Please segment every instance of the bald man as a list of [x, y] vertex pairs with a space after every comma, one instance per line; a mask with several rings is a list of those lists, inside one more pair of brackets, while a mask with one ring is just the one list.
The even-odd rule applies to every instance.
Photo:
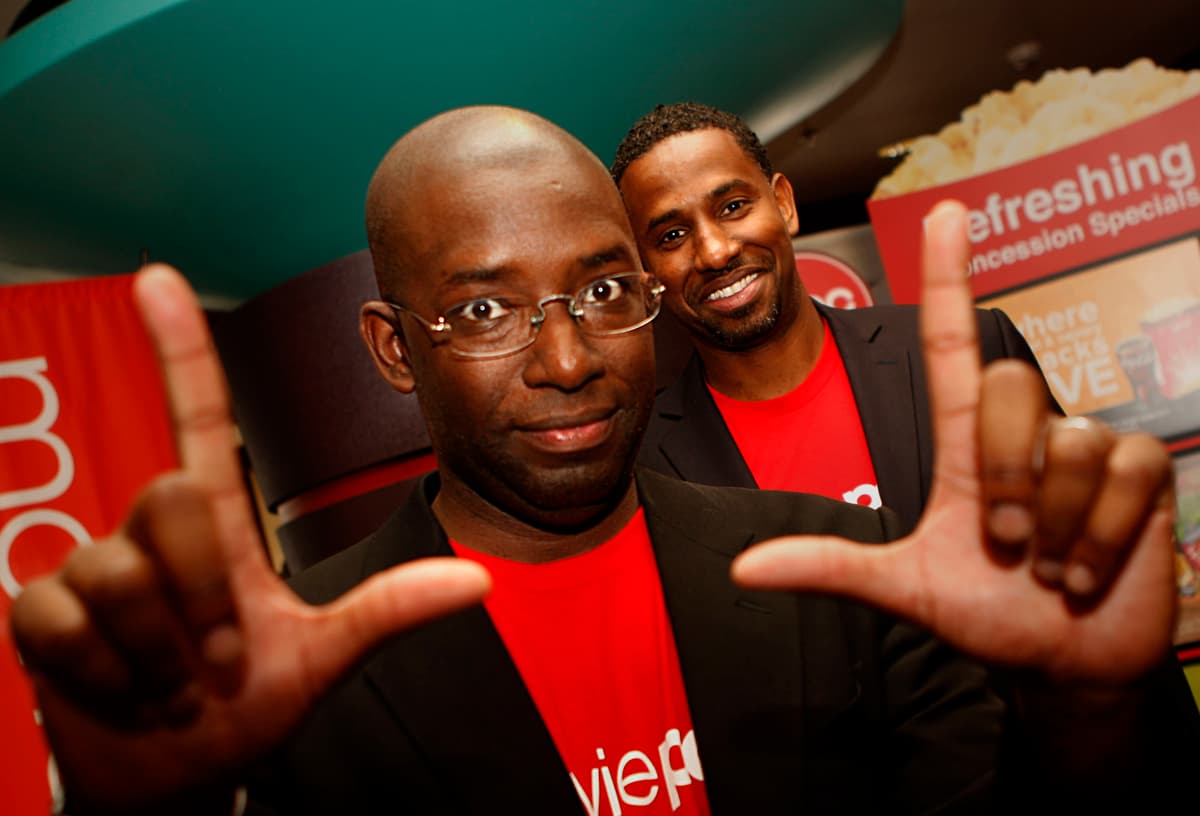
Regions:
[[[296, 578], [290, 590], [267, 567], [240, 476], [220, 372], [194, 298], [178, 274], [160, 266], [141, 273], [134, 291], [163, 363], [184, 468], [151, 484], [117, 536], [76, 553], [60, 573], [31, 585], [13, 608], [14, 632], [33, 677], [72, 813], [225, 813], [245, 805], [278, 813], [762, 813], [986, 808], [1034, 780], [1049, 786], [1045, 801], [1114, 802], [1134, 786], [1167, 778], [1182, 722], [1165, 723], [1149, 682], [1169, 652], [1173, 603], [1169, 458], [1156, 440], [1048, 418], [1038, 375], [1019, 365], [980, 371], [969, 295], [961, 276], [966, 230], [960, 205], [940, 205], [927, 226], [925, 334], [939, 463], [929, 508], [915, 533], [899, 541], [896, 516], [811, 496], [694, 486], [632, 468], [654, 395], [651, 323], [662, 288], [643, 271], [621, 201], [602, 164], [571, 136], [534, 115], [501, 107], [449, 111], [406, 134], [383, 159], [368, 192], [368, 231], [382, 299], [363, 305], [361, 331], [381, 375], [398, 391], [418, 393], [439, 467], [374, 535]], [[1033, 573], [1038, 544], [1028, 532], [1049, 514], [1083, 531], [1065, 560], [1080, 580], [1048, 585]], [[986, 665], [1012, 667], [1005, 700], [992, 689]], [[1044, 464], [1034, 471], [1034, 447], [1045, 438]]]

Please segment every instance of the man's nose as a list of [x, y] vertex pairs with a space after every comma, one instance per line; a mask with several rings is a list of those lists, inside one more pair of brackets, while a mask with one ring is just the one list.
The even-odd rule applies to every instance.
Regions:
[[722, 270], [741, 253], [742, 244], [718, 223], [702, 222], [695, 227], [696, 233], [695, 248], [698, 268], [709, 270]]
[[530, 387], [549, 386], [567, 391], [578, 390], [604, 371], [603, 359], [588, 337], [583, 334], [580, 324], [572, 317], [564, 300], [544, 304], [546, 315], [531, 350], [530, 357], [523, 374], [525, 383]]

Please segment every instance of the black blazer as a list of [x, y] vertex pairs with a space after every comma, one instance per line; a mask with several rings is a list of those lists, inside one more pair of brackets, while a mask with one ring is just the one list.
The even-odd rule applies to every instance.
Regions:
[[[972, 810], [991, 785], [1004, 706], [986, 687], [984, 670], [913, 627], [858, 604], [822, 597], [738, 590], [728, 578], [731, 558], [756, 541], [788, 532], [832, 532], [876, 543], [897, 536], [895, 516], [827, 499], [785, 493], [705, 487], [642, 471], [638, 485], [673, 627], [709, 798], [714, 814], [913, 812], [948, 803]], [[274, 802], [279, 813], [583, 813], [582, 806], [544, 725], [485, 610], [475, 607], [397, 637], [370, 657], [321, 705], [275, 762], [252, 796]], [[309, 602], [327, 602], [377, 571], [420, 556], [452, 554], [429, 506], [438, 484], [433, 474], [374, 535], [300, 575], [293, 585]]]
[[[924, 367], [917, 325], [917, 307], [890, 305], [857, 310], [832, 309], [817, 303], [841, 354], [854, 395], [884, 504], [896, 512], [909, 530], [915, 526], [927, 498], [932, 476], [932, 434]], [[679, 379], [661, 391], [641, 449], [639, 464], [675, 477], [706, 484], [751, 487], [757, 486], [707, 389], [699, 356], [694, 354]], [[1011, 356], [1037, 365], [1034, 354], [1009, 318], [1000, 310], [976, 310], [983, 362]]]

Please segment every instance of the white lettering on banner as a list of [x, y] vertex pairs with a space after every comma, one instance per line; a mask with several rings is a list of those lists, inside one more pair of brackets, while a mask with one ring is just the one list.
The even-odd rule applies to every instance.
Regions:
[[[623, 813], [622, 804], [633, 808], [648, 807], [655, 801], [661, 789], [666, 789], [672, 812], [682, 806], [678, 789], [704, 779], [694, 733], [691, 729], [682, 739], [678, 729], [669, 729], [658, 747], [658, 766], [643, 751], [633, 750], [626, 753], [617, 761], [615, 776], [606, 763], [606, 755], [603, 748], [598, 748], [595, 753], [601, 764], [590, 770], [590, 795], [583, 787], [574, 773], [570, 772], [570, 778], [589, 816], [598, 816], [606, 812], [619, 816]], [[656, 782], [661, 778], [663, 785], [649, 784], [641, 793], [630, 789], [637, 784]], [[682, 765], [675, 765], [672, 760], [673, 752], [679, 756]], [[607, 812], [603, 807], [606, 801], [608, 806]]]
[[79, 546], [91, 544], [91, 537], [86, 528], [70, 515], [54, 509], [40, 508], [26, 511], [9, 520], [0, 531], [0, 584], [11, 598], [16, 598], [22, 588], [12, 571], [9, 560], [12, 546], [21, 533], [35, 526], [46, 526], [55, 527], [69, 534]]
[[877, 484], [864, 483], [842, 494], [843, 500], [848, 503], [855, 504], [868, 507], [872, 509], [879, 509], [882, 505], [881, 498]]
[[[1146, 151], [1126, 158], [1117, 153], [1109, 154], [1109, 167], [1078, 164], [1074, 176], [1008, 196], [995, 191], [984, 195], [982, 207], [968, 209], [968, 235], [974, 245], [1003, 236], [1012, 235], [1011, 242], [973, 253], [969, 262], [970, 274], [975, 276], [1013, 266], [1086, 242], [1089, 237], [1114, 239], [1127, 229], [1200, 207], [1200, 189], [1195, 186], [1197, 175], [1190, 142], [1181, 141], [1163, 146], [1158, 152]], [[1118, 205], [1110, 210], [1093, 209], [1079, 220], [1044, 227], [1038, 232], [1029, 231], [1039, 224], [1089, 208], [1094, 208], [1113, 201]]]
[[1016, 321], [1017, 328], [1036, 354], [1040, 365], [1056, 397], [1068, 408], [1078, 404], [1086, 395], [1095, 401], [1116, 394], [1120, 388], [1116, 361], [1108, 342], [1101, 331], [1099, 305], [1093, 301], [1087, 300], [1039, 315], [1024, 313]]
[[1157, 155], [1148, 151], [1126, 159], [1115, 152], [1109, 156], [1109, 168], [1096, 168], [1083, 164], [1077, 165], [1075, 178], [1063, 178], [1046, 188], [1034, 188], [1021, 195], [1005, 197], [995, 191], [987, 195], [982, 209], [971, 209], [968, 213], [968, 230], [970, 239], [974, 244], [1021, 229], [1025, 222], [1042, 223], [1056, 215], [1069, 215], [1084, 206], [1094, 206], [1102, 199], [1106, 201], [1154, 186], [1165, 185], [1176, 191], [1189, 187], [1196, 181], [1196, 171], [1189, 142], [1181, 141], [1163, 147]]
[[39, 416], [29, 423], [4, 427], [0, 427], [0, 444], [21, 441], [35, 441], [44, 443], [54, 452], [58, 462], [57, 472], [49, 482], [38, 487], [0, 492], [0, 510], [51, 501], [62, 495], [69, 487], [74, 477], [74, 462], [70, 450], [62, 439], [48, 430], [58, 418], [59, 408], [58, 395], [49, 379], [41, 373], [47, 369], [45, 357], [39, 357], [0, 363], [0, 379], [17, 377], [30, 381], [40, 392], [43, 402], [43, 408]]
[[1088, 216], [1089, 229], [1095, 237], [1115, 237], [1127, 228], [1150, 222], [1162, 217], [1173, 215], [1184, 210], [1200, 207], [1200, 190], [1193, 187], [1167, 195], [1155, 194], [1152, 198], [1120, 209], [1106, 212], [1100, 211], [1093, 212]]
[[1069, 306], [1061, 310], [1053, 310], [1041, 316], [1024, 313], [1017, 322], [1017, 326], [1026, 341], [1036, 348], [1042, 339], [1060, 335], [1065, 331], [1096, 324], [1099, 318], [1098, 305], [1092, 301], [1084, 301], [1075, 306]]
[[[57, 472], [48, 483], [36, 487], [0, 491], [0, 510], [51, 502], [64, 494], [72, 484], [75, 472], [73, 456], [63, 439], [49, 430], [58, 418], [60, 405], [57, 392], [46, 374], [47, 364], [44, 356], [0, 363], [0, 378], [18, 378], [27, 380], [37, 388], [42, 398], [42, 410], [35, 419], [27, 423], [0, 427], [0, 444], [27, 441], [43, 443], [51, 449], [57, 460]], [[63, 511], [45, 508], [28, 509], [8, 520], [0, 530], [0, 586], [14, 599], [22, 589], [11, 567], [10, 556], [14, 543], [23, 532], [37, 526], [56, 527], [70, 535], [78, 545], [90, 544], [92, 539], [85, 526]]]
[[1077, 223], [1073, 223], [1054, 230], [1043, 228], [1039, 234], [983, 252], [973, 254], [970, 263], [970, 275], [977, 275], [1047, 254], [1079, 243], [1085, 240], [1085, 234], [1082, 226]]
[[1100, 397], [1116, 393], [1119, 387], [1117, 383], [1115, 370], [1110, 360], [1093, 360], [1083, 364], [1077, 364], [1070, 366], [1067, 380], [1057, 371], [1047, 371], [1047, 378], [1055, 394], [1061, 394], [1064, 402], [1071, 406], [1078, 403], [1083, 395], [1083, 387], [1085, 379], [1092, 397]]

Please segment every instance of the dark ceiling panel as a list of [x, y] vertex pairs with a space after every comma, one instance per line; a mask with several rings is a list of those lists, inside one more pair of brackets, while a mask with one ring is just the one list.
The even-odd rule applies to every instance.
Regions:
[[[307, 5], [281, 0], [77, 0], [50, 11], [0, 45], [0, 262], [113, 273], [134, 267], [143, 253], [176, 264], [204, 291], [244, 298], [364, 247], [362, 200], [371, 171], [388, 146], [410, 126], [445, 108], [474, 103], [502, 103], [533, 109], [577, 134], [607, 162], [629, 123], [657, 103], [694, 98], [748, 115], [779, 105], [805, 77], [826, 75], [850, 59], [881, 52], [900, 23], [902, 0], [759, 0], [750, 8], [717, 0], [597, 0], [567, 3], [538, 0], [415, 4], [362, 0]], [[809, 94], [795, 104], [796, 116], [827, 100]]]
[[[1069, 0], [908, 0], [899, 32], [882, 58], [844, 94], [804, 118], [767, 144], [774, 165], [792, 181], [800, 210], [802, 231], [815, 231], [867, 221], [865, 202], [877, 181], [892, 170], [897, 162], [878, 157], [880, 147], [939, 130], [989, 91], [1010, 89], [1020, 79], [1034, 80], [1050, 68], [1119, 67], [1145, 56], [1166, 67], [1195, 69], [1200, 52], [1200, 3], [1195, 0], [1089, 0], [1088, 4]], [[1009, 52], [1024, 44], [1024, 60]]]

